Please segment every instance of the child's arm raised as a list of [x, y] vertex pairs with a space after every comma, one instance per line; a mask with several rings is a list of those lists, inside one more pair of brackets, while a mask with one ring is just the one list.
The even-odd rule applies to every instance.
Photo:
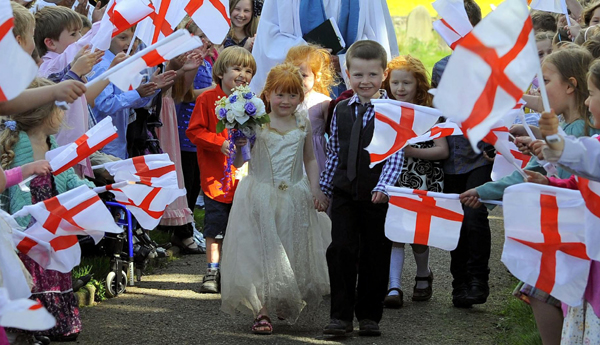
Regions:
[[24, 91], [18, 96], [10, 101], [0, 102], [0, 115], [9, 115], [21, 113], [31, 109], [37, 108], [45, 104], [55, 101], [64, 101], [71, 104], [73, 102], [86, 92], [86, 88], [84, 84], [78, 81], [72, 80], [62, 82], [55, 85], [46, 86], [32, 89], [28, 89]]
[[[309, 120], [307, 118], [306, 123], [306, 136], [303, 149], [303, 157], [305, 168], [310, 184], [315, 208], [320, 211], [326, 211], [329, 205], [329, 200], [322, 191], [319, 182], [319, 169], [314, 152], [312, 136], [312, 128]], [[304, 116], [299, 114], [295, 116]]]

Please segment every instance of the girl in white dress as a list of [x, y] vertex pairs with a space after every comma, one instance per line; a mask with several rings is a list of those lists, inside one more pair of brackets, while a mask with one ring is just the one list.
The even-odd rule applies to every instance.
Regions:
[[[266, 84], [261, 96], [270, 115], [271, 123], [257, 129], [256, 141], [252, 149], [248, 176], [240, 182], [234, 198], [223, 247], [222, 272], [222, 310], [232, 316], [239, 312], [250, 314], [255, 318], [252, 332], [258, 334], [272, 334], [270, 314], [293, 324], [306, 306], [315, 307], [329, 291], [329, 281], [325, 253], [331, 239], [331, 222], [324, 212], [328, 206], [328, 200], [320, 190], [318, 167], [313, 151], [310, 122], [305, 115], [296, 113], [297, 106], [304, 100], [303, 81], [298, 68], [290, 64], [283, 64], [273, 68], [268, 75]], [[233, 165], [243, 165], [240, 153]], [[237, 149], [246, 144], [244, 139], [236, 142]]]

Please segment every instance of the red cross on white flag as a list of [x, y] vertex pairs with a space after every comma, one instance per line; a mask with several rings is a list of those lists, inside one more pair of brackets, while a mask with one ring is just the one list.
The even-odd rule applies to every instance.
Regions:
[[38, 68], [31, 56], [26, 53], [17, 42], [13, 34], [14, 20], [11, 6], [9, 0], [0, 0], [0, 67], [0, 98], [0, 102], [4, 102], [12, 99], [16, 97], [28, 87], [37, 74]]
[[130, 181], [139, 182], [146, 185], [154, 187], [161, 187], [172, 188], [178, 186], [177, 174], [174, 163], [170, 160], [169, 155], [165, 154], [154, 154], [136, 157], [121, 161], [104, 164], [103, 166], [109, 173], [115, 177], [115, 182], [126, 181]]
[[31, 215], [41, 227], [54, 236], [77, 235], [89, 235], [93, 237], [97, 243], [103, 236], [105, 232], [118, 233], [122, 232], [121, 228], [115, 224], [114, 220], [110, 213], [96, 193], [86, 186], [80, 186], [76, 188], [61, 194], [57, 196], [32, 205], [27, 205], [13, 215], [13, 217], [19, 217]]
[[57, 175], [76, 165], [78, 163], [103, 147], [112, 140], [116, 139], [118, 135], [110, 117], [106, 117], [74, 142], [57, 148], [46, 153], [46, 158], [50, 163], [54, 175]]
[[385, 160], [403, 148], [407, 145], [407, 141], [420, 135], [430, 130], [433, 125], [438, 121], [441, 114], [438, 110], [431, 108], [388, 99], [375, 99], [371, 101], [374, 107], [375, 113], [374, 131], [372, 139], [370, 143], [365, 149], [370, 153], [371, 167]]
[[577, 182], [579, 190], [584, 200], [586, 205], [585, 220], [587, 253], [593, 260], [600, 261], [600, 182], [591, 181], [581, 177], [577, 177]]
[[462, 132], [459, 127], [456, 123], [449, 121], [445, 121], [447, 122], [440, 123], [433, 126], [430, 131], [429, 131], [424, 134], [409, 140], [408, 140], [407, 144], [412, 145], [422, 142], [424, 142], [450, 136], [462, 135]]
[[585, 237], [585, 205], [578, 191], [530, 183], [524, 183], [509, 187], [505, 190], [503, 200], [505, 232], [505, 243], [501, 260], [515, 277], [535, 287], [572, 306], [580, 305], [587, 284], [591, 262], [586, 252]]
[[102, 19], [98, 33], [94, 36], [90, 42], [92, 46], [101, 50], [107, 50], [110, 46], [111, 39], [126, 30], [132, 27], [155, 11], [154, 8], [149, 0], [111, 0], [107, 5], [106, 10]]
[[95, 79], [86, 85], [89, 86], [101, 80], [109, 79], [115, 86], [124, 91], [132, 90], [138, 87], [142, 80], [141, 71], [149, 67], [153, 67], [159, 64], [198, 47], [202, 46], [201, 40], [197, 37], [191, 35], [186, 29], [181, 29], [153, 45], [146, 48], [95, 78]]
[[142, 228], [149, 230], [153, 229], [159, 224], [162, 217], [167, 206], [179, 197], [186, 194], [186, 189], [150, 187], [142, 184], [131, 184], [118, 188], [112, 188], [108, 186], [107, 190], [111, 191], [115, 196], [116, 201], [126, 206], [128, 210], [132, 213]]
[[464, 0], [437, 0], [431, 4], [436, 10], [441, 18], [433, 23], [433, 27], [449, 46], [454, 49], [461, 39], [469, 33], [474, 28], [470, 22], [464, 6]]
[[475, 151], [479, 152], [476, 146], [479, 141], [487, 135], [496, 122], [507, 114], [520, 99], [539, 69], [539, 60], [535, 43], [532, 24], [526, 4], [523, 0], [506, 0], [494, 11], [487, 16], [467, 35], [461, 40], [451, 57], [445, 70], [434, 98], [434, 105], [444, 113], [447, 117], [460, 124], [463, 131], [470, 141]]
[[0, 326], [5, 327], [16, 328], [29, 331], [40, 331], [49, 329], [55, 326], [56, 322], [55, 318], [43, 307], [39, 301], [25, 298], [12, 300], [10, 297], [6, 288], [0, 286]]
[[182, 21], [186, 14], [185, 10], [184, 10], [189, 0], [153, 0], [152, 4], [155, 10], [146, 18], [139, 23], [136, 33], [138, 38], [139, 38], [148, 46], [156, 43], [174, 33], [174, 30], [178, 24]]
[[385, 226], [386, 237], [395, 242], [404, 243], [412, 243], [432, 246], [450, 251], [455, 249], [458, 243], [463, 217], [463, 210], [457, 194], [446, 194], [388, 186], [386, 189], [390, 196], [389, 205]]
[[[499, 150], [496, 156], [495, 155], [491, 176], [492, 180], [496, 181], [506, 176], [512, 174], [516, 170], [514, 165], [511, 164], [503, 154]], [[508, 147], [512, 156], [516, 163], [523, 169], [529, 162], [532, 156], [521, 153], [513, 142], [508, 142]]]
[[185, 8], [185, 12], [190, 16], [211, 42], [219, 43], [223, 41], [231, 28], [229, 9], [229, 0], [190, 0]]
[[79, 265], [81, 257], [81, 249], [76, 235], [57, 236], [44, 229], [40, 223], [35, 223], [24, 232], [18, 231], [13, 231], [13, 240], [20, 253], [28, 256], [45, 269], [58, 271], [64, 273], [70, 272], [75, 266]]

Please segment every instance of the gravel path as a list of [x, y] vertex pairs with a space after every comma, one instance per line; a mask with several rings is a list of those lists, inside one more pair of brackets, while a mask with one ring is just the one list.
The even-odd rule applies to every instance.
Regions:
[[359, 338], [356, 331], [352, 337], [327, 339], [321, 335], [321, 330], [328, 320], [328, 300], [321, 306], [319, 313], [301, 316], [296, 325], [291, 326], [275, 321], [274, 326], [275, 333], [270, 336], [254, 336], [249, 331], [252, 322], [234, 323], [231, 318], [220, 312], [220, 295], [199, 294], [198, 289], [206, 266], [204, 255], [186, 256], [144, 278], [134, 287], [128, 287], [126, 293], [95, 306], [82, 309], [83, 331], [77, 342], [83, 344], [243, 344], [247, 343], [260, 344], [339, 344], [343, 343], [360, 344], [492, 344], [498, 331], [495, 327], [500, 319], [499, 313], [508, 299], [507, 289], [512, 283], [506, 269], [500, 261], [503, 239], [503, 227], [500, 210], [495, 210], [490, 216], [492, 231], [492, 248], [490, 289], [491, 293], [487, 303], [468, 310], [453, 308], [451, 301], [451, 276], [449, 272], [450, 256], [448, 252], [432, 248], [430, 264], [435, 274], [433, 298], [427, 302], [410, 302], [414, 280], [415, 266], [411, 251], [407, 250], [403, 288], [405, 295], [405, 306], [398, 310], [385, 310], [381, 326], [383, 334], [380, 338]]

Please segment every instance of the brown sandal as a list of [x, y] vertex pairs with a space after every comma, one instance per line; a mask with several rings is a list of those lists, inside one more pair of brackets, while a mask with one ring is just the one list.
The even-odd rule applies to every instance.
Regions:
[[273, 329], [270, 318], [269, 317], [265, 315], [259, 314], [255, 320], [254, 319], [254, 323], [252, 327], [252, 332], [253, 334], [264, 335], [271, 335], [273, 330]]

